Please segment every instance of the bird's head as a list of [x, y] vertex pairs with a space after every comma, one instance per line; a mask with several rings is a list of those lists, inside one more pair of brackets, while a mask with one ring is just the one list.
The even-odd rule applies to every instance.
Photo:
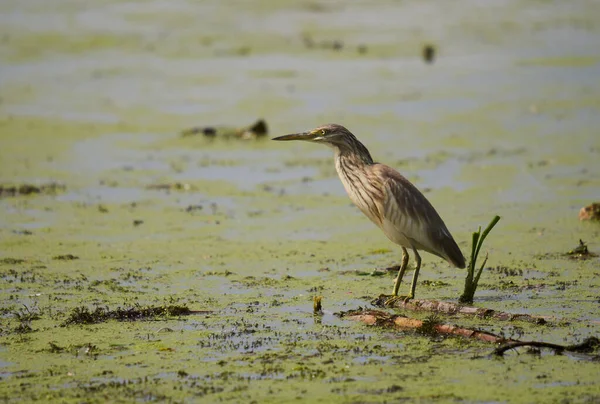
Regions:
[[350, 141], [356, 140], [353, 134], [343, 126], [336, 124], [329, 124], [320, 126], [312, 130], [304, 132], [281, 136], [271, 139], [281, 141], [296, 140], [300, 140], [327, 144], [331, 146], [336, 146], [340, 147], [346, 144]]

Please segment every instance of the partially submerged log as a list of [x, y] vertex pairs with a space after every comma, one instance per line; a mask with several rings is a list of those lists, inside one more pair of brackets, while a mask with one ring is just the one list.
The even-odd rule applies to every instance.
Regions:
[[553, 349], [557, 354], [566, 351], [571, 352], [590, 353], [600, 348], [600, 339], [593, 337], [589, 337], [579, 344], [569, 345], [563, 345], [548, 343], [540, 341], [521, 341], [503, 337], [484, 331], [464, 328], [447, 324], [438, 323], [434, 320], [421, 320], [393, 314], [378, 310], [361, 309], [337, 314], [341, 317], [356, 321], [360, 321], [368, 325], [388, 328], [420, 330], [426, 333], [432, 333], [442, 335], [453, 335], [495, 344], [499, 345], [493, 352], [494, 355], [501, 356], [508, 351], [522, 346]]
[[480, 340], [486, 342], [499, 343], [515, 341], [513, 340], [504, 338], [488, 332], [463, 328], [446, 324], [436, 323], [429, 323], [426, 321], [393, 314], [378, 310], [358, 310], [340, 313], [341, 317], [348, 319], [362, 322], [366, 324], [391, 328], [410, 329], [427, 329], [428, 332], [432, 332], [443, 335], [456, 335], [468, 338]]
[[384, 308], [389, 307], [394, 308], [407, 309], [417, 311], [430, 311], [435, 313], [468, 315], [480, 318], [489, 318], [501, 321], [522, 321], [537, 324], [544, 324], [548, 321], [543, 317], [532, 316], [527, 314], [516, 314], [492, 310], [492, 309], [463, 305], [458, 303], [419, 299], [412, 299], [405, 302], [402, 298], [397, 299], [389, 306], [387, 303], [391, 296], [387, 295], [381, 295], [370, 303], [374, 306]]

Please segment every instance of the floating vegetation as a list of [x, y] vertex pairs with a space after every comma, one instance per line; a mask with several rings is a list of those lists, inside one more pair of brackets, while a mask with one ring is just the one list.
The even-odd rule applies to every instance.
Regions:
[[18, 325], [13, 329], [13, 331], [14, 333], [19, 334], [23, 334], [30, 333], [34, 331], [31, 327], [31, 326], [27, 324], [22, 323]]
[[56, 194], [65, 190], [66, 189], [65, 185], [60, 184], [56, 183], [47, 183], [49, 184], [37, 185], [28, 184], [14, 185], [0, 185], [0, 197], [12, 197], [25, 195], [40, 194]]
[[420, 333], [424, 335], [437, 335], [438, 333], [436, 327], [442, 323], [441, 319], [437, 313], [434, 313], [424, 319], [421, 326], [416, 330]]
[[564, 254], [572, 259], [579, 259], [583, 260], [599, 256], [594, 253], [589, 251], [587, 245], [584, 241], [580, 239], [579, 241], [579, 245], [573, 249]]
[[510, 268], [506, 266], [498, 266], [496, 267], [488, 268], [489, 270], [498, 274], [500, 274], [506, 277], [513, 276], [517, 276], [521, 277], [524, 275], [524, 271], [522, 269], [516, 268]]
[[345, 45], [343, 41], [339, 39], [327, 40], [316, 40], [309, 34], [306, 33], [302, 35], [302, 41], [306, 49], [317, 49], [332, 50], [338, 52], [342, 51], [345, 48], [352, 50], [356, 49], [357, 54], [365, 54], [368, 52], [368, 48], [366, 44], [350, 45], [352, 46]]
[[58, 255], [53, 257], [52, 259], [55, 260], [62, 260], [66, 261], [71, 260], [75, 260], [79, 259], [79, 257], [72, 254], [67, 254], [63, 255]]
[[65, 348], [60, 346], [56, 343], [51, 341], [51, 342], [48, 343], [48, 346], [47, 351], [50, 353], [60, 353], [64, 351], [65, 349]]
[[439, 280], [424, 280], [422, 283], [422, 284], [431, 288], [439, 288], [443, 287], [450, 286], [450, 284], [446, 282]]
[[565, 253], [547, 253], [535, 255], [535, 259], [556, 259], [558, 258], [576, 260], [589, 260], [587, 259], [598, 257], [596, 253], [589, 251], [587, 243], [580, 239], [578, 245], [574, 248], [570, 250]]
[[22, 323], [28, 323], [34, 320], [37, 320], [41, 318], [41, 313], [39, 309], [35, 305], [31, 310], [24, 304], [22, 309], [13, 311], [13, 315]]
[[151, 190], [176, 191], [189, 191], [193, 190], [193, 186], [187, 183], [175, 182], [173, 183], [153, 184], [146, 186], [146, 189]]
[[74, 308], [66, 319], [61, 326], [66, 326], [78, 324], [95, 324], [104, 322], [109, 320], [130, 321], [145, 320], [163, 316], [178, 316], [191, 314], [192, 312], [188, 307], [177, 305], [166, 305], [155, 307], [144, 307], [136, 306], [124, 309], [120, 308], [113, 310], [101, 307], [91, 310], [87, 306], [82, 306]]
[[1, 259], [0, 260], [0, 264], [13, 265], [21, 264], [25, 262], [25, 260], [24, 259], [20, 259], [8, 257]]

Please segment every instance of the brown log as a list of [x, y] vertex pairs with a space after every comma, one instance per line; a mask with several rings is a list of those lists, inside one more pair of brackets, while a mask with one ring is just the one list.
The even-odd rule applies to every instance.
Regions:
[[390, 314], [386, 312], [377, 310], [364, 310], [360, 309], [358, 310], [341, 313], [336, 313], [341, 317], [362, 322], [368, 325], [392, 328], [411, 329], [415, 330], [428, 328], [429, 332], [433, 332], [444, 335], [455, 335], [501, 345], [496, 348], [493, 352], [494, 355], [502, 356], [506, 351], [524, 346], [552, 349], [558, 353], [565, 351], [585, 353], [590, 353], [600, 348], [600, 339], [593, 337], [589, 337], [580, 344], [570, 345], [562, 345], [538, 341], [522, 341], [504, 338], [488, 332], [458, 327], [446, 324], [432, 324], [428, 327], [425, 321], [398, 315]]
[[[383, 311], [375, 310], [358, 310], [344, 313], [338, 313], [342, 317], [357, 321], [360, 321], [368, 325], [373, 325], [377, 326], [401, 328], [418, 329], [424, 328], [424, 322], [421, 320], [398, 315], [393, 315]], [[463, 328], [446, 324], [433, 324], [432, 328], [437, 334], [456, 335], [488, 342], [497, 343], [509, 342], [514, 341], [487, 332]]]
[[384, 308], [394, 308], [407, 309], [417, 311], [429, 311], [437, 313], [466, 315], [481, 318], [490, 318], [501, 321], [523, 321], [541, 325], [547, 323], [547, 318], [522, 314], [515, 314], [506, 312], [496, 311], [491, 309], [474, 307], [451, 302], [446, 302], [434, 300], [416, 299], [412, 299], [405, 302], [403, 298], [398, 298], [389, 305], [386, 302], [392, 297], [388, 295], [381, 295], [370, 303], [374, 306]]

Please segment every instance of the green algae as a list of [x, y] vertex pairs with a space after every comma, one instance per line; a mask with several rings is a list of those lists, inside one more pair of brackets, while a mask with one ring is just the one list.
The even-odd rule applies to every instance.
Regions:
[[[503, 215], [503, 225], [486, 247], [491, 256], [474, 299], [477, 306], [550, 317], [545, 326], [443, 316], [442, 321], [513, 337], [570, 344], [598, 334], [598, 257], [577, 261], [563, 255], [585, 239], [590, 253], [599, 253], [597, 225], [577, 221], [577, 210], [597, 197], [599, 164], [596, 127], [599, 108], [595, 38], [597, 5], [580, 8], [510, 2], [502, 9], [442, 7], [447, 18], [436, 25], [438, 32], [426, 29], [440, 11], [424, 8], [400, 13], [397, 5], [275, 4], [269, 1], [230, 5], [174, 5], [166, 11], [154, 3], [138, 8], [107, 2], [82, 10], [75, 1], [52, 5], [3, 2], [3, 14], [30, 22], [29, 26], [2, 20], [3, 88], [0, 123], [0, 184], [66, 184], [57, 194], [18, 196], [0, 200], [0, 397], [6, 401], [218, 401], [279, 402], [296, 400], [330, 402], [432, 401], [503, 402], [595, 402], [600, 396], [597, 355], [509, 352], [502, 360], [488, 356], [494, 348], [480, 342], [377, 329], [339, 319], [333, 313], [367, 306], [373, 297], [390, 290], [394, 274], [380, 270], [380, 276], [358, 276], [398, 264], [401, 252], [351, 206], [335, 175], [330, 151], [303, 144], [284, 148], [270, 142], [243, 142], [179, 138], [178, 133], [186, 127], [244, 123], [264, 115], [273, 134], [286, 134], [332, 120], [345, 124], [363, 140], [377, 160], [399, 168], [427, 194], [464, 250], [472, 229], [495, 212]], [[465, 274], [432, 257], [424, 255], [419, 297], [455, 300], [461, 292]], [[132, 321], [61, 326], [78, 309], [106, 314], [108, 308], [186, 307], [199, 314], [177, 317], [158, 315]], [[439, 55], [427, 66], [420, 60], [422, 43], [434, 43]], [[45, 25], [58, 13], [73, 22], [67, 30]], [[150, 189], [159, 184], [186, 184], [185, 189]], [[314, 316], [313, 298], [321, 295], [321, 314]], [[305, 35], [329, 46], [306, 47]], [[123, 31], [102, 28], [108, 20]]]

